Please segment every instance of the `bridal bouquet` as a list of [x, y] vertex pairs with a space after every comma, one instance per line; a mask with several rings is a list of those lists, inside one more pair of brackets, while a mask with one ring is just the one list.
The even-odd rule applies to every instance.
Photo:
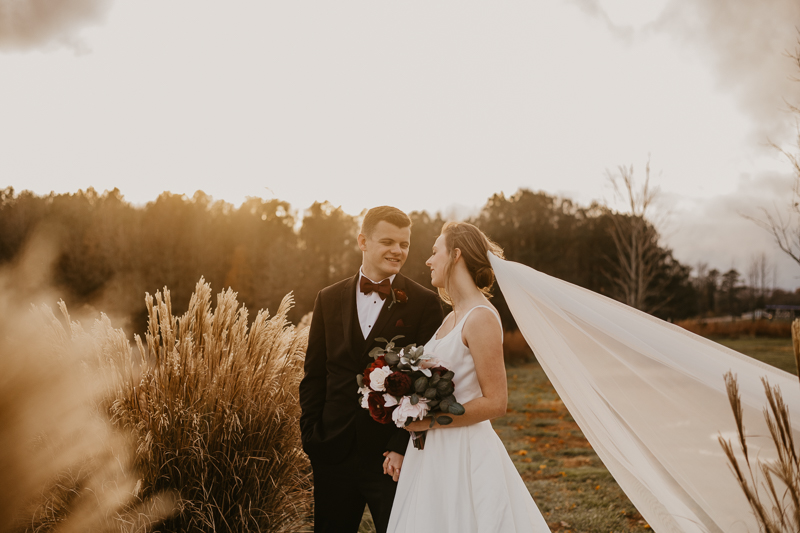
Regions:
[[[375, 340], [387, 343], [385, 348], [376, 347], [368, 354], [375, 359], [357, 378], [362, 407], [368, 409], [373, 419], [384, 424], [393, 422], [399, 427], [404, 427], [416, 420], [421, 420], [428, 414], [432, 414], [431, 427], [436, 423], [443, 425], [449, 424], [454, 420], [448, 414], [459, 415], [465, 413], [464, 408], [456, 399], [454, 395], [453, 372], [439, 365], [432, 356], [424, 353], [424, 346], [410, 345], [397, 350], [394, 342], [403, 336], [397, 336], [388, 341], [382, 337]], [[424, 449], [426, 431], [419, 433], [411, 432], [415, 449]]]

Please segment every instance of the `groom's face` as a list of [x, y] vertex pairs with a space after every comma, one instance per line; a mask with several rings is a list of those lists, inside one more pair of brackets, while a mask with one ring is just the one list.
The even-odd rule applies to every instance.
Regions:
[[359, 234], [358, 239], [359, 246], [363, 253], [363, 269], [366, 276], [377, 282], [398, 273], [406, 260], [410, 245], [410, 227], [400, 228], [386, 221], [379, 221], [370, 235]]

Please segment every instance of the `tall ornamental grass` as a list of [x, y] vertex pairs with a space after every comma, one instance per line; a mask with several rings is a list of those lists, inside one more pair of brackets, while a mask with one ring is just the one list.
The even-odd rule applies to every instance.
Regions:
[[[764, 415], [769, 432], [777, 453], [776, 461], [763, 461], [749, 453], [744, 425], [743, 414], [737, 379], [731, 372], [725, 374], [727, 391], [737, 428], [738, 447], [744, 460], [737, 459], [733, 442], [720, 436], [719, 441], [726, 455], [734, 475], [754, 514], [760, 531], [766, 533], [784, 533], [800, 531], [800, 453], [793, 438], [789, 409], [785, 403], [779, 387], [770, 385], [766, 378], [762, 378], [767, 402]], [[800, 318], [791, 324], [795, 359], [800, 373]]]
[[[236, 293], [228, 289], [217, 296], [216, 307], [212, 311], [210, 286], [201, 279], [184, 315], [174, 316], [168, 289], [146, 298], [149, 321], [144, 341], [135, 335], [135, 351], [122, 330], [113, 328], [108, 317], [103, 314], [88, 334], [71, 319], [64, 304], [60, 303], [63, 322], [48, 314], [50, 346], [81, 346], [84, 366], [102, 378], [97, 411], [109, 420], [115, 434], [132, 442], [132, 456], [125, 471], [132, 480], [123, 491], [129, 501], [124, 508], [110, 515], [109, 525], [85, 531], [226, 532], [271, 532], [306, 530], [311, 512], [310, 466], [300, 446], [298, 389], [307, 339], [306, 329], [299, 331], [286, 320], [293, 301], [290, 294], [285, 297], [273, 317], [261, 310], [250, 324], [247, 309], [238, 303]], [[30, 521], [29, 531], [62, 531], [58, 522], [76, 512], [74, 494], [87, 492], [83, 473], [94, 473], [95, 465], [86, 463], [82, 472], [69, 471], [42, 489], [36, 519]], [[101, 495], [111, 486], [107, 484], [93, 489]], [[41, 520], [43, 511], [59, 519]]]
[[273, 317], [261, 310], [250, 325], [246, 308], [238, 303], [236, 293], [228, 289], [217, 296], [216, 308], [212, 311], [210, 286], [200, 279], [185, 314], [174, 316], [168, 290], [145, 298], [150, 320], [144, 342], [136, 335], [137, 358], [121, 331], [113, 329], [105, 316], [95, 331], [102, 348], [104, 370], [111, 377], [108, 408], [114, 427], [134, 433], [136, 444], [134, 466], [141, 476], [136, 492], [141, 499], [169, 490], [178, 495], [175, 515], [161, 524], [159, 531], [226, 532], [262, 532], [295, 531], [303, 527], [310, 513], [311, 500], [310, 467], [300, 446], [298, 389], [307, 339], [307, 330], [298, 331], [286, 319], [293, 302], [291, 294], [285, 297]]

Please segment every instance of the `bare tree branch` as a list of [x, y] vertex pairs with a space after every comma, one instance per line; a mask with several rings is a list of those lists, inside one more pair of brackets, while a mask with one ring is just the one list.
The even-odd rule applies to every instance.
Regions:
[[[786, 157], [794, 169], [795, 177], [788, 215], [784, 217], [775, 205], [772, 213], [764, 208], [760, 208], [765, 218], [753, 217], [745, 214], [741, 215], [752, 221], [773, 235], [774, 240], [782, 251], [800, 265], [800, 127], [798, 127], [796, 142], [797, 152], [793, 153], [774, 143], [770, 143], [773, 147]], [[800, 38], [798, 38], [798, 46], [794, 53], [785, 54], [797, 64], [798, 71], [800, 71]], [[800, 107], [786, 101], [790, 111], [800, 115]], [[800, 82], [800, 77], [794, 79]]]
[[[619, 166], [617, 173], [606, 172], [607, 178], [612, 185], [616, 196], [628, 203], [629, 213], [611, 213], [612, 226], [610, 234], [615, 245], [616, 261], [611, 261], [614, 266], [611, 272], [604, 271], [604, 275], [609, 279], [616, 288], [619, 298], [628, 305], [638, 309], [652, 312], [656, 308], [647, 306], [647, 300], [654, 296], [660, 295], [664, 284], [655, 282], [659, 271], [661, 256], [661, 250], [658, 245], [659, 235], [653, 224], [649, 222], [647, 216], [658, 194], [658, 189], [650, 187], [650, 163], [648, 158], [644, 182], [641, 188], [637, 188], [634, 178], [633, 166]], [[656, 306], [662, 307], [669, 300], [668, 296]]]

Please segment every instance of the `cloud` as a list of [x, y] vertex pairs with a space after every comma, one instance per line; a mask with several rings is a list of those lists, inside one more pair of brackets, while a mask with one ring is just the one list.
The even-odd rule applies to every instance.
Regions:
[[786, 101], [795, 105], [800, 103], [800, 68], [787, 54], [795, 54], [799, 48], [800, 3], [795, 0], [762, 0], [758, 2], [722, 2], [715, 0], [672, 0], [666, 7], [656, 26], [675, 35], [704, 53], [714, 66], [720, 88], [734, 93], [745, 111], [757, 122], [757, 133], [762, 143], [767, 137], [778, 142], [791, 133], [792, 117], [787, 111]]
[[[603, 5], [600, 0], [571, 0], [573, 4], [592, 17], [596, 18], [605, 24], [608, 30], [617, 38], [629, 44], [631, 44], [636, 33], [635, 26], [638, 26], [631, 20], [621, 20], [617, 17], [612, 17], [612, 11], [609, 5]], [[646, 2], [636, 2], [636, 4], [642, 4]], [[629, 10], [631, 6], [626, 6]]]
[[663, 198], [664, 202], [673, 205], [669, 223], [662, 230], [665, 244], [672, 249], [676, 258], [684, 264], [694, 267], [703, 262], [721, 271], [734, 268], [744, 275], [752, 257], [763, 252], [777, 269], [776, 286], [792, 290], [800, 286], [800, 266], [780, 250], [766, 231], [744, 216], [759, 216], [761, 208], [770, 209], [787, 209], [794, 178], [791, 174], [763, 173], [755, 176], [741, 175], [734, 193], [704, 199], [690, 198], [674, 195]]
[[768, 140], [779, 143], [785, 142], [791, 138], [797, 117], [788, 112], [790, 105], [800, 105], [800, 70], [796, 61], [787, 55], [795, 55], [799, 52], [800, 4], [797, 0], [762, 0], [757, 2], [706, 0], [668, 0], [659, 13], [653, 10], [637, 18], [624, 18], [624, 14], [637, 6], [658, 2], [614, 0], [571, 0], [575, 5], [607, 26], [611, 33], [628, 42], [632, 41], [630, 36], [667, 35], [712, 67], [720, 92], [733, 94], [741, 107], [754, 123], [752, 135], [756, 144], [766, 144]]
[[85, 47], [78, 38], [77, 34], [85, 26], [102, 20], [111, 4], [111, 0], [0, 0], [0, 50], [17, 50], [21, 51], [56, 45], [71, 47], [79, 51]]

